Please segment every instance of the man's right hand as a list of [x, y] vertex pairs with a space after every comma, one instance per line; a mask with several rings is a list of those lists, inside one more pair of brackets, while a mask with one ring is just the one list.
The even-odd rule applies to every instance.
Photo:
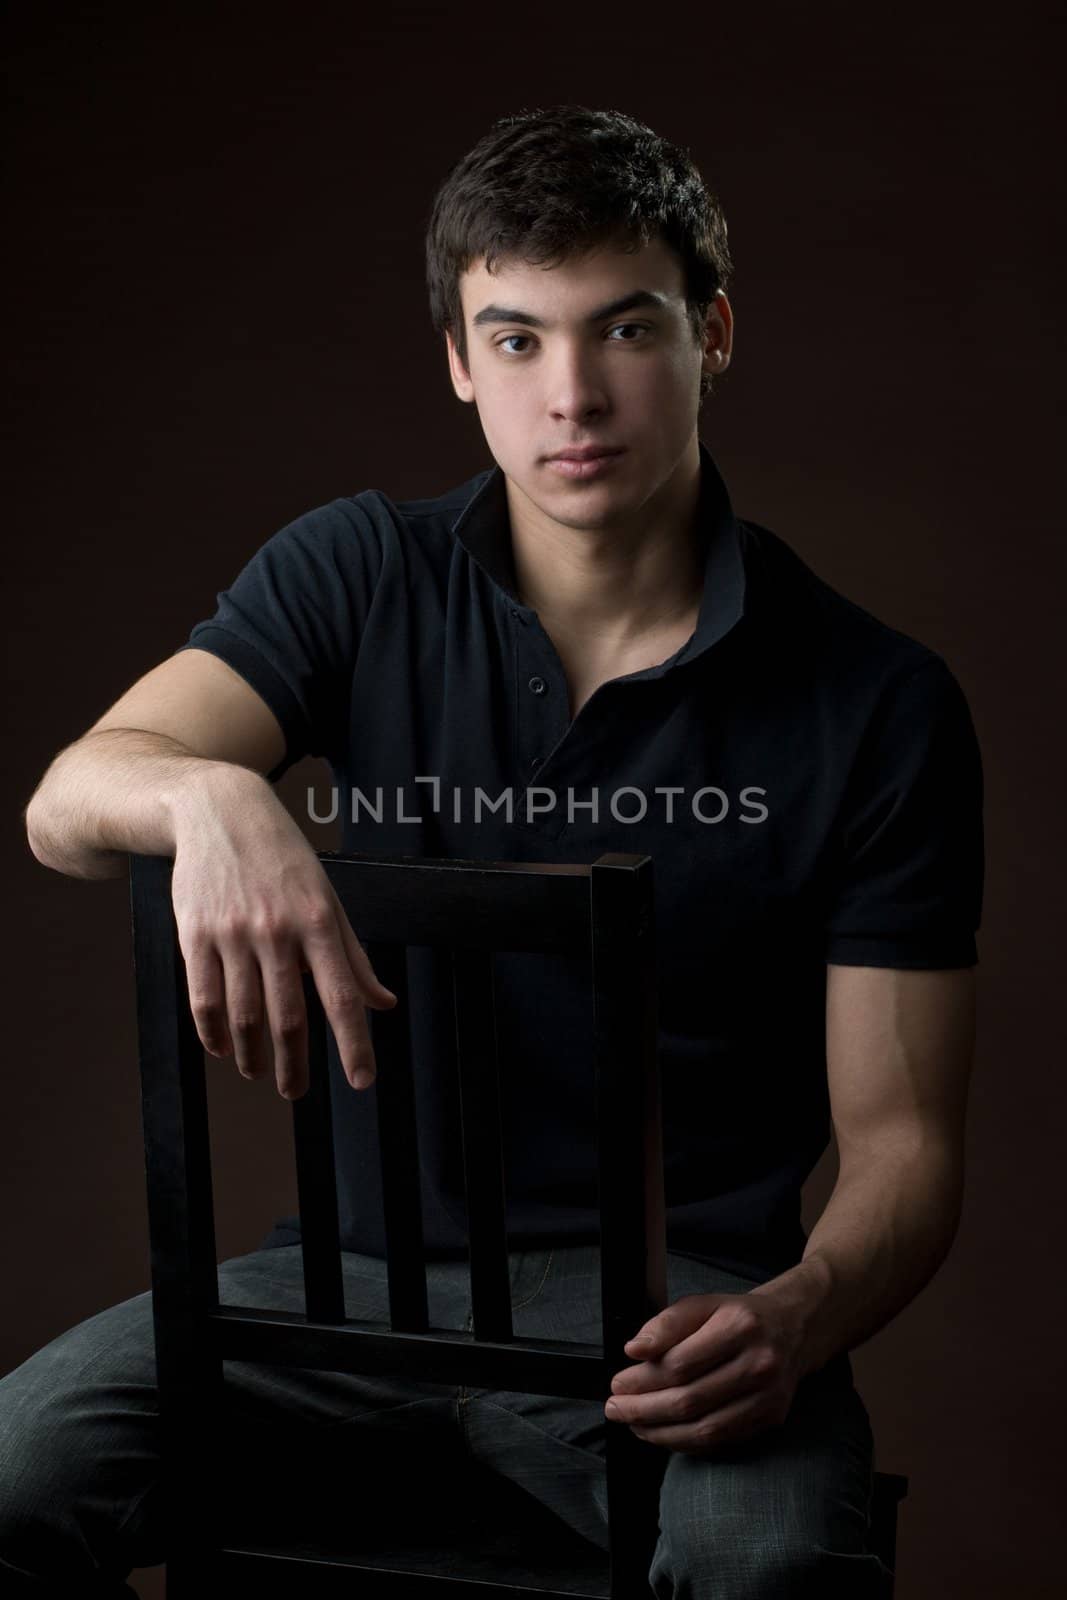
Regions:
[[234, 1054], [241, 1075], [256, 1080], [269, 1070], [268, 1050], [272, 1048], [278, 1091], [286, 1099], [299, 1099], [308, 1089], [308, 1033], [302, 974], [309, 971], [335, 1037], [344, 1071], [353, 1088], [368, 1088], [377, 1074], [366, 1009], [389, 1010], [398, 998], [378, 981], [314, 850], [266, 781], [244, 768], [205, 764], [204, 774], [187, 786], [176, 818], [172, 897], [179, 943], [185, 961], [192, 1014], [204, 1049], [221, 1059]]

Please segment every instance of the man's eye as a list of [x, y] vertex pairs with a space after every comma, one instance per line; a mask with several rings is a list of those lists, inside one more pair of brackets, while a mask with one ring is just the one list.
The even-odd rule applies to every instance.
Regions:
[[[621, 329], [636, 330], [640, 332], [648, 332], [646, 324], [624, 324], [613, 325], [609, 332], [613, 333]], [[496, 347], [502, 350], [511, 340], [530, 340], [528, 335], [506, 335], [497, 341]], [[508, 350], [504, 353], [510, 355], [522, 355], [523, 351]], [[640, 342], [632, 339], [612, 341], [625, 343]]]
[[[641, 332], [648, 331], [646, 325], [638, 324], [620, 324], [609, 330], [613, 332], [621, 328], [624, 328]], [[636, 342], [630, 339], [621, 342]]]

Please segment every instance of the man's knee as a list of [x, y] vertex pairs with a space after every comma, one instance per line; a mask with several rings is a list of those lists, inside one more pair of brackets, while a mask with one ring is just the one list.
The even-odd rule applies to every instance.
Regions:
[[771, 1531], [756, 1524], [741, 1538], [719, 1529], [675, 1528], [673, 1538], [662, 1530], [648, 1579], [658, 1600], [879, 1600], [884, 1594], [885, 1571], [875, 1556], [862, 1550], [847, 1552], [818, 1544], [805, 1529]]
[[822, 1600], [872, 1600], [883, 1593], [884, 1572], [878, 1560], [867, 1552], [868, 1494], [861, 1481], [833, 1483], [811, 1462], [770, 1463], [755, 1451], [718, 1459], [674, 1452], [667, 1465], [660, 1500], [660, 1534], [648, 1580], [660, 1600], [799, 1600], [808, 1596]]
[[115, 1552], [115, 1536], [153, 1475], [157, 1408], [150, 1296], [138, 1296], [68, 1329], [0, 1380], [0, 1556], [2, 1577], [23, 1573], [39, 1580], [61, 1574], [90, 1573]]

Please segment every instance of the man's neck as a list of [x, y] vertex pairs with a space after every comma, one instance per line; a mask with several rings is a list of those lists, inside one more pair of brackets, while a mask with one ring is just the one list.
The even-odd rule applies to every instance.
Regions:
[[624, 652], [691, 619], [700, 603], [705, 555], [696, 516], [700, 493], [700, 458], [695, 444], [661, 491], [627, 520], [595, 528], [573, 528], [555, 521], [506, 478], [513, 561], [518, 597], [535, 610], [549, 635], [558, 641], [574, 641], [607, 654]]

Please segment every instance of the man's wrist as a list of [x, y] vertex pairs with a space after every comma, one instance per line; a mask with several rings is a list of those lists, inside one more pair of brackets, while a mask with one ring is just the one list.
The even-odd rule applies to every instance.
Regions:
[[250, 806], [268, 797], [277, 799], [263, 775], [252, 769], [234, 763], [190, 756], [185, 761], [178, 756], [166, 782], [161, 786], [160, 801], [169, 819], [175, 850], [179, 848], [183, 837], [191, 831], [201, 828], [207, 818], [216, 818], [222, 813], [238, 817]]
[[750, 1291], [751, 1296], [771, 1299], [788, 1313], [797, 1329], [800, 1373], [804, 1376], [825, 1364], [825, 1355], [815, 1337], [823, 1311], [832, 1298], [833, 1276], [829, 1263], [818, 1254], [811, 1256]]

